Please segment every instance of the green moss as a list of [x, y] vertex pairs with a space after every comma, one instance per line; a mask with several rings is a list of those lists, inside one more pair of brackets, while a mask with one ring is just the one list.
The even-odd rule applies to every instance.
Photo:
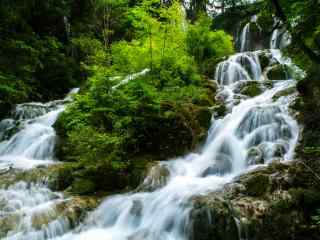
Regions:
[[217, 240], [223, 239], [230, 240], [237, 240], [239, 237], [237, 225], [235, 218], [230, 208], [228, 203], [222, 199], [216, 198], [211, 195], [197, 198], [193, 200], [194, 204], [193, 208], [190, 214], [191, 232], [192, 234], [191, 239], [204, 240], [210, 239]]
[[94, 193], [96, 189], [96, 185], [94, 182], [87, 179], [82, 179], [76, 178], [73, 182], [70, 189], [68, 190], [74, 193], [82, 195], [87, 194], [92, 194]]
[[266, 51], [262, 52], [262, 54], [259, 54], [259, 61], [261, 66], [261, 70], [262, 68], [263, 70], [270, 65], [270, 58], [272, 57], [270, 52]]
[[196, 114], [196, 117], [200, 125], [200, 127], [202, 127], [206, 129], [208, 129], [210, 125], [212, 114], [209, 109], [209, 108], [202, 107], [204, 108], [199, 108], [199, 109]]
[[261, 196], [267, 193], [269, 188], [270, 188], [270, 180], [268, 175], [260, 174], [254, 174], [254, 175], [249, 177], [245, 182], [246, 189], [246, 193], [251, 196]]
[[260, 83], [256, 82], [253, 82], [247, 85], [241, 90], [241, 94], [243, 94], [250, 97], [254, 97], [260, 95], [262, 93], [262, 89], [261, 88]]
[[290, 72], [290, 70], [288, 66], [287, 65], [279, 64], [274, 66], [267, 72], [267, 76], [269, 80], [284, 80], [288, 79]]
[[280, 214], [288, 212], [293, 208], [296, 206], [294, 201], [287, 199], [280, 199], [274, 202], [273, 202], [271, 207], [272, 207], [274, 211], [278, 212]]
[[297, 206], [301, 206], [301, 207], [313, 209], [311, 208], [320, 205], [320, 190], [318, 189], [310, 189], [296, 188], [292, 188], [294, 189], [290, 189], [289, 192]]

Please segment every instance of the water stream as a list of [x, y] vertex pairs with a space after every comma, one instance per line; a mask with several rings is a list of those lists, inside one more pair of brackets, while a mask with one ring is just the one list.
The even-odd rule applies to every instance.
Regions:
[[[18, 205], [6, 203], [7, 209], [14, 211], [18, 214], [24, 213], [21, 222], [14, 233], [9, 233], [5, 239], [36, 240], [48, 239], [63, 240], [184, 240], [189, 239], [190, 229], [190, 222], [189, 215], [192, 208], [190, 198], [219, 189], [249, 168], [258, 164], [267, 164], [275, 159], [292, 160], [298, 137], [299, 128], [295, 120], [291, 117], [288, 108], [295, 95], [281, 96], [282, 92], [295, 86], [295, 80], [289, 79], [270, 81], [264, 76], [259, 58], [261, 51], [237, 53], [218, 65], [215, 78], [219, 84], [219, 95], [225, 102], [229, 112], [222, 119], [213, 119], [206, 142], [199, 152], [186, 155], [176, 159], [162, 162], [152, 170], [138, 191], [109, 197], [94, 211], [87, 218], [84, 222], [73, 231], [69, 231], [68, 223], [62, 220], [50, 222], [47, 228], [36, 231], [29, 223], [31, 214], [26, 213], [45, 206], [47, 213], [53, 201], [62, 201], [62, 196], [52, 192], [44, 186], [29, 186], [21, 183], [0, 192], [0, 218], [7, 215], [1, 207], [1, 200], [15, 199]], [[0, 127], [3, 137], [12, 127], [12, 121], [19, 121], [22, 127], [10, 138], [0, 143], [0, 161], [7, 164], [11, 164], [15, 167], [29, 168], [39, 164], [49, 163], [53, 161], [53, 152], [55, 135], [52, 126], [58, 115], [64, 108], [64, 101], [53, 104], [26, 104], [17, 106], [14, 119], [1, 121]], [[249, 84], [254, 81], [268, 85], [261, 94], [251, 97], [241, 94], [240, 88], [245, 84]], [[273, 62], [286, 64], [278, 50], [272, 50], [269, 56]], [[164, 168], [168, 174], [161, 179], [155, 179], [154, 174]], [[37, 111], [26, 111], [29, 107]]]
[[[25, 170], [40, 166], [46, 166], [57, 162], [54, 157], [54, 150], [56, 134], [52, 126], [55, 122], [60, 113], [64, 110], [66, 104], [70, 102], [73, 94], [79, 90], [74, 88], [65, 99], [44, 103], [26, 103], [17, 105], [12, 112], [11, 117], [0, 122], [0, 174], [3, 174], [14, 169]], [[58, 209], [59, 205], [65, 201], [62, 194], [53, 192], [43, 183], [35, 184], [21, 181], [4, 189], [0, 189], [0, 238], [8, 240], [38, 240], [54, 238], [63, 234], [71, 229], [70, 223], [67, 217], [60, 215]], [[5, 231], [5, 238], [3, 235]]]

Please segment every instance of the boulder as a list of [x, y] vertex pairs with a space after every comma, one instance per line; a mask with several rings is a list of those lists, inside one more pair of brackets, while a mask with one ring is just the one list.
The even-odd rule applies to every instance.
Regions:
[[249, 81], [241, 88], [240, 93], [242, 94], [250, 97], [254, 97], [260, 95], [263, 91], [263, 89], [260, 82], [254, 81]]
[[264, 162], [263, 156], [263, 152], [257, 147], [253, 147], [249, 149], [247, 155], [247, 160], [246, 160], [248, 165], [252, 165], [263, 164]]
[[232, 210], [229, 205], [227, 201], [212, 194], [208, 196], [201, 196], [197, 197], [192, 200], [193, 204], [193, 208], [190, 214], [190, 220], [189, 227], [191, 231], [189, 238], [191, 240], [238, 240], [239, 238], [237, 223]]
[[291, 95], [295, 93], [296, 93], [296, 87], [292, 87], [285, 89], [281, 91], [280, 91], [273, 96], [273, 100], [276, 100], [280, 98], [281, 97], [283, 97]]
[[258, 56], [259, 58], [259, 60], [261, 67], [262, 70], [266, 69], [268, 66], [272, 64], [271, 59], [272, 59], [272, 55], [270, 51], [268, 50], [262, 50], [264, 51], [260, 51]]
[[256, 174], [252, 176], [245, 181], [244, 184], [246, 188], [246, 194], [248, 194], [250, 196], [261, 196], [266, 193], [269, 187], [270, 187], [270, 183], [269, 176], [264, 174]]
[[274, 66], [273, 66], [268, 69], [266, 73], [266, 77], [270, 80], [286, 80], [290, 78], [290, 70], [288, 66], [283, 64], [279, 64]]
[[166, 165], [157, 163], [155, 166], [153, 166], [151, 167], [148, 172], [146, 177], [143, 182], [138, 188], [137, 191], [153, 191], [163, 186], [167, 183], [167, 181], [170, 176], [170, 172], [166, 166]]

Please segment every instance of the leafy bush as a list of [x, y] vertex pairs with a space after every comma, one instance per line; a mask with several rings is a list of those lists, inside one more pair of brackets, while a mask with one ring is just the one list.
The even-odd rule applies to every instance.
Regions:
[[231, 36], [227, 35], [222, 31], [211, 31], [211, 19], [208, 17], [202, 16], [196, 23], [188, 28], [187, 38], [186, 39], [188, 52], [194, 57], [196, 61], [199, 65], [202, 73], [205, 73], [211, 75], [215, 68], [212, 63], [216, 63], [222, 57], [233, 53], [233, 44]]
[[[184, 20], [184, 16], [178, 1], [173, 1], [170, 6], [160, 6], [157, 1], [146, 1], [128, 10], [128, 17], [135, 39], [131, 41], [122, 40], [114, 43], [106, 50], [101, 41], [83, 36], [77, 38], [72, 41], [79, 50], [84, 68], [88, 72], [89, 76], [86, 86], [62, 115], [58, 121], [56, 127], [61, 138], [59, 154], [60, 159], [75, 162], [79, 169], [74, 171], [74, 178], [79, 182], [79, 178], [89, 178], [94, 182], [98, 181], [92, 177], [105, 168], [103, 182], [108, 182], [111, 175], [118, 183], [112, 187], [119, 189], [129, 183], [133, 176], [137, 176], [137, 164], [141, 170], [140, 159], [148, 159], [143, 161], [144, 167], [150, 161], [163, 159], [181, 154], [194, 147], [203, 137], [207, 131], [211, 116], [208, 107], [215, 104], [214, 99], [206, 86], [207, 82], [201, 75], [198, 67], [203, 61], [214, 62], [221, 57], [232, 52], [231, 43], [231, 38], [222, 32], [212, 32], [208, 26], [203, 26], [200, 34], [204, 34], [204, 42], [207, 46], [204, 51], [209, 49], [209, 53], [196, 61], [191, 48], [188, 52], [188, 43], [190, 36], [188, 29], [196, 31], [197, 27], [190, 25]], [[94, 185], [95, 190], [99, 189], [110, 190], [110, 185]], [[133, 186], [138, 182], [132, 181], [130, 185]]]

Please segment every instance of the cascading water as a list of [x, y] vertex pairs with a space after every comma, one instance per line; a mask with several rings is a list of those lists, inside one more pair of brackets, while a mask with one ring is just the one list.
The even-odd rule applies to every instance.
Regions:
[[[71, 101], [71, 94], [75, 93], [79, 90], [74, 88], [65, 99], [51, 102], [45, 104], [41, 103], [32, 103], [18, 104], [12, 114], [12, 118], [4, 120], [0, 122], [0, 151], [0, 174], [8, 172], [12, 170], [29, 169], [36, 166], [50, 164], [54, 162], [54, 148], [56, 135], [52, 126], [60, 113], [64, 110], [64, 105]], [[63, 234], [72, 228], [68, 218], [60, 213], [61, 205], [68, 199], [63, 199], [62, 194], [54, 193], [44, 184], [36, 184], [22, 181], [3, 189], [0, 189], [0, 238], [8, 240], [41, 240], [53, 238]]]
[[249, 50], [249, 45], [248, 47], [249, 42], [248, 39], [250, 32], [250, 26], [251, 22], [247, 23], [243, 29], [242, 34], [241, 32], [241, 36], [240, 43], [241, 41], [240, 51], [243, 52]]
[[[206, 143], [199, 153], [192, 153], [180, 158], [164, 162], [153, 168], [137, 192], [113, 196], [108, 198], [93, 212], [89, 216], [84, 223], [75, 230], [55, 239], [60, 240], [143, 240], [181, 240], [190, 239], [190, 210], [192, 209], [191, 198], [200, 194], [205, 194], [219, 189], [250, 167], [259, 164], [266, 164], [277, 158], [288, 160], [292, 159], [298, 136], [298, 127], [296, 122], [290, 115], [288, 110], [289, 104], [295, 95], [279, 96], [280, 93], [295, 86], [295, 80], [288, 80], [268, 81], [268, 86], [263, 93], [252, 98], [236, 93], [241, 85], [256, 80], [262, 83], [266, 80], [263, 76], [259, 58], [260, 52], [238, 53], [217, 66], [216, 78], [220, 86], [220, 93], [228, 103], [229, 112], [224, 118], [213, 121]], [[279, 51], [270, 53], [273, 62], [284, 63], [278, 55]], [[165, 176], [158, 178], [158, 171], [166, 172]]]
[[[0, 202], [5, 202], [3, 209], [0, 204], [0, 221], [2, 216], [6, 216], [10, 211], [19, 217], [19, 227], [4, 238], [8, 240], [17, 239], [22, 240], [26, 239], [87, 240], [181, 240], [190, 239], [190, 213], [192, 206], [190, 199], [195, 196], [208, 193], [219, 189], [252, 166], [259, 164], [266, 164], [279, 157], [285, 160], [292, 159], [299, 132], [297, 124], [288, 112], [289, 104], [295, 95], [278, 97], [280, 93], [295, 86], [295, 80], [288, 80], [268, 81], [268, 85], [263, 93], [254, 97], [250, 97], [238, 92], [242, 85], [256, 81], [263, 84], [266, 80], [259, 59], [260, 52], [254, 52], [238, 53], [217, 66], [216, 77], [220, 87], [218, 96], [224, 99], [228, 108], [229, 112], [224, 118], [212, 121], [207, 140], [202, 149], [199, 153], [192, 153], [180, 158], [164, 162], [154, 167], [137, 192], [113, 196], [108, 198], [76, 229], [67, 233], [68, 225], [64, 220], [50, 221], [46, 227], [37, 230], [30, 222], [31, 216], [42, 209], [46, 209], [45, 215], [54, 215], [53, 206], [55, 201], [62, 201], [60, 196], [49, 191], [46, 187], [34, 185], [27, 187], [23, 182], [0, 192]], [[2, 131], [1, 137], [5, 137], [14, 126], [13, 121], [19, 120], [22, 125], [22, 130], [0, 145], [1, 160], [15, 164], [20, 163], [22, 158], [27, 160], [20, 164], [24, 167], [26, 162], [30, 163], [52, 160], [53, 141], [54, 133], [51, 127], [57, 116], [63, 109], [63, 104], [48, 109], [40, 104], [32, 113], [25, 110], [30, 106], [22, 105], [17, 107], [15, 120], [6, 120], [0, 124]], [[287, 64], [282, 59], [279, 51], [273, 50], [270, 55], [273, 62]], [[159, 177], [158, 171], [167, 173], [163, 176]], [[30, 197], [32, 201], [24, 202]], [[16, 201], [10, 203], [9, 199]]]
[[240, 36], [241, 37], [237, 40], [240, 41], [240, 52], [251, 51], [254, 47], [252, 44], [251, 37], [251, 25], [253, 24], [255, 25], [257, 29], [261, 31], [261, 27], [258, 25], [257, 20], [257, 16], [255, 15], [253, 16], [252, 16], [250, 21], [244, 26], [241, 32]]
[[274, 26], [275, 28], [272, 33], [270, 40], [270, 49], [282, 49], [290, 45], [291, 41], [291, 36], [289, 32], [281, 26], [284, 24], [280, 20], [276, 18], [274, 20]]
[[[21, 168], [26, 169], [31, 168], [37, 165], [50, 164], [54, 159], [54, 148], [56, 135], [52, 126], [60, 113], [64, 110], [64, 104], [70, 101], [70, 95], [63, 100], [50, 102], [45, 104], [39, 103], [26, 103], [17, 105], [12, 114], [12, 119], [6, 119], [0, 122], [1, 135], [4, 137], [10, 133], [15, 131], [17, 132], [6, 140], [0, 142], [0, 162], [2, 165], [7, 164], [11, 165], [15, 168]], [[77, 89], [71, 91], [71, 93], [75, 93]]]

